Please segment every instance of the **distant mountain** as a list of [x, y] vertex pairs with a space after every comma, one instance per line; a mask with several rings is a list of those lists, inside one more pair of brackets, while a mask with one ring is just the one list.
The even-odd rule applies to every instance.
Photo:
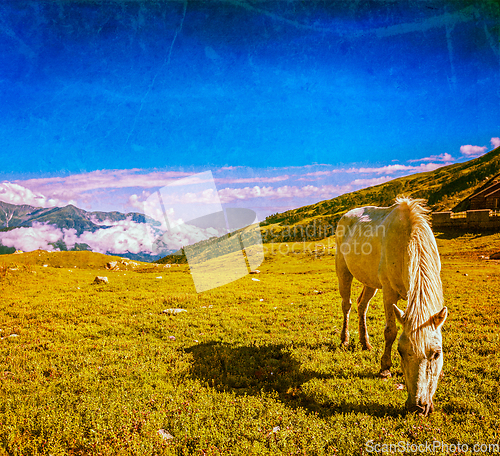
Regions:
[[0, 201], [0, 228], [11, 228], [32, 226], [36, 222], [54, 225], [61, 229], [75, 229], [78, 236], [87, 230], [92, 232], [106, 227], [106, 222], [114, 222], [127, 220], [131, 220], [140, 223], [146, 223], [146, 215], [138, 213], [102, 212], [98, 211], [92, 212], [88, 212], [71, 205], [63, 207], [43, 208], [35, 207], [27, 205], [16, 205], [3, 202]]
[[[86, 232], [94, 232], [110, 228], [118, 222], [123, 221], [130, 221], [138, 223], [146, 223], [146, 215], [138, 213], [103, 212], [99, 211], [89, 212], [71, 205], [63, 207], [43, 208], [26, 205], [15, 205], [0, 201], [0, 231], [8, 231], [16, 228], [31, 227], [35, 224], [46, 224], [63, 230], [74, 229], [78, 237]], [[144, 253], [119, 252], [119, 256], [139, 261], [151, 262], [159, 259], [162, 255], [152, 255]], [[71, 250], [91, 250], [90, 246], [84, 243], [76, 243]], [[16, 248], [0, 245], [0, 255], [12, 253]], [[66, 246], [61, 239], [52, 244], [55, 249], [66, 250]], [[107, 254], [118, 254], [108, 250]]]

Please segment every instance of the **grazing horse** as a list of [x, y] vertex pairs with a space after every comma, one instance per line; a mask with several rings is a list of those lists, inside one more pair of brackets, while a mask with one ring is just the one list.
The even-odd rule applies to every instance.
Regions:
[[[344, 317], [340, 343], [345, 346], [349, 343], [348, 323], [351, 306], [350, 295], [353, 276], [365, 286], [358, 299], [359, 327], [359, 337], [363, 349], [371, 349], [366, 326], [366, 315], [370, 299], [382, 288], [385, 313], [385, 348], [381, 361], [381, 377], [391, 377], [391, 349], [397, 335], [396, 319], [401, 324], [403, 331], [398, 343], [408, 395], [406, 406], [409, 411], [416, 411], [426, 415], [433, 410], [433, 400], [443, 363], [441, 329], [447, 315], [447, 308], [443, 306], [442, 284], [440, 277], [441, 264], [435, 239], [428, 222], [428, 210], [422, 206], [423, 201], [400, 197], [392, 207], [384, 208], [370, 206], [354, 209], [345, 214], [338, 223], [336, 234], [336, 267]], [[407, 307], [404, 312], [396, 306], [398, 299], [408, 300]]]

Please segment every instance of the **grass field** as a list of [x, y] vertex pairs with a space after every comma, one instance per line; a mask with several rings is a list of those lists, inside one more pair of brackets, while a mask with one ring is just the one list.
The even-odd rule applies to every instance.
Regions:
[[[405, 393], [398, 355], [394, 349], [394, 377], [384, 381], [377, 377], [383, 346], [383, 310], [381, 292], [374, 297], [367, 317], [373, 351], [364, 353], [358, 345], [355, 304], [351, 321], [351, 344], [347, 350], [340, 349], [341, 310], [335, 274], [333, 240], [307, 244], [269, 245], [260, 275], [250, 275], [225, 286], [197, 295], [187, 265], [168, 268], [149, 265], [115, 271], [103, 269], [109, 259], [84, 252], [34, 253], [0, 257], [0, 455], [188, 455], [276, 455], [363, 455], [397, 444], [397, 454], [416, 454], [417, 445], [437, 441], [450, 446], [432, 454], [449, 454], [477, 443], [487, 445], [500, 444], [500, 307], [499, 302], [500, 264], [478, 258], [500, 249], [500, 235], [439, 235], [437, 240], [442, 254], [444, 294], [450, 315], [443, 329], [444, 373], [435, 396], [436, 411], [426, 418], [404, 412]], [[174, 316], [161, 313], [165, 308], [182, 308], [188, 311]], [[109, 277], [108, 285], [92, 285], [96, 275]], [[354, 284], [353, 302], [361, 290], [359, 282]], [[478, 450], [495, 450], [484, 446]]]

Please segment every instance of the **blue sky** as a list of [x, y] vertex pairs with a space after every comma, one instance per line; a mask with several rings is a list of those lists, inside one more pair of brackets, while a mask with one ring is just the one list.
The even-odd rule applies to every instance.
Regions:
[[335, 197], [342, 193], [480, 155], [500, 143], [500, 8], [495, 1], [325, 2], [227, 0], [206, 2], [85, 1], [27, 2], [5, 0], [0, 6], [0, 89], [2, 98], [0, 132], [0, 201], [48, 206], [72, 203], [87, 210], [141, 211], [141, 204], [156, 189], [194, 173], [212, 171], [223, 204], [253, 208], [262, 220], [268, 214]]

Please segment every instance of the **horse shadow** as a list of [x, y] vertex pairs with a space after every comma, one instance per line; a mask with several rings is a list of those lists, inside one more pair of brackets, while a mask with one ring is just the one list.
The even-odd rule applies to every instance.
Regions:
[[[304, 387], [306, 383], [313, 379], [326, 380], [336, 380], [331, 384], [340, 391], [347, 389], [354, 376], [363, 379], [378, 379], [378, 374], [371, 371], [352, 373], [340, 369], [332, 374], [327, 374], [304, 368], [291, 354], [288, 347], [282, 344], [234, 346], [224, 342], [210, 342], [197, 345], [184, 349], [192, 358], [191, 376], [199, 380], [220, 392], [232, 392], [237, 395], [259, 395], [264, 392], [277, 394], [281, 402], [292, 408], [302, 408], [324, 417], [340, 413], [363, 413], [378, 417], [391, 416], [397, 417], [406, 414], [403, 405], [391, 405], [370, 401], [359, 402], [359, 397], [332, 401], [329, 397], [316, 391], [312, 393], [310, 388]], [[329, 350], [338, 350], [337, 346], [330, 346]], [[309, 349], [314, 347], [307, 345]]]

